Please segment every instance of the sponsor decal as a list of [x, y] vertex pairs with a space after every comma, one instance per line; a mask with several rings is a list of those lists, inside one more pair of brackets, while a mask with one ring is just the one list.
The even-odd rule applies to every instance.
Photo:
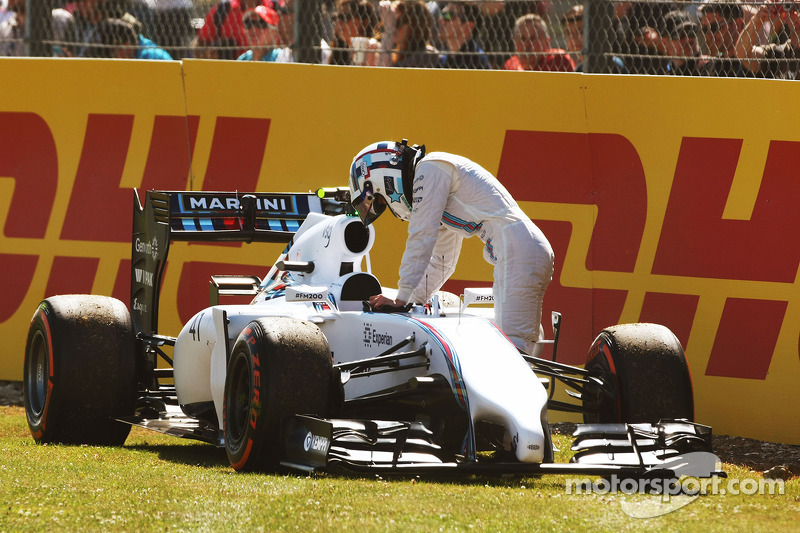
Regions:
[[154, 274], [139, 268], [134, 268], [134, 271], [136, 282], [150, 287], [154, 287]]
[[320, 293], [311, 293], [299, 292], [295, 294], [297, 300], [304, 300], [308, 301], [315, 300], [324, 300], [324, 294]]
[[133, 302], [132, 309], [140, 313], [147, 313], [147, 304], [139, 303], [138, 298], [134, 298]]
[[335, 223], [332, 221], [325, 226], [322, 233], [322, 237], [325, 241], [324, 248], [328, 248], [330, 244], [331, 237], [333, 232], [333, 227]]
[[[182, 210], [186, 212], [199, 211], [234, 211], [240, 209], [240, 198], [233, 196], [221, 196], [197, 195], [184, 194], [180, 196]], [[280, 212], [294, 212], [294, 206], [287, 205], [287, 198], [284, 196], [256, 196], [256, 209], [263, 211]]]
[[329, 447], [329, 440], [327, 437], [315, 435], [311, 432], [308, 432], [304, 441], [304, 448], [306, 452], [312, 451], [316, 451], [326, 453]]
[[150, 255], [154, 261], [158, 258], [158, 250], [159, 244], [157, 238], [153, 237], [152, 241], [146, 242], [141, 240], [137, 237], [135, 240], [135, 248], [136, 252], [146, 255]]
[[365, 322], [364, 327], [364, 343], [366, 346], [379, 345], [385, 345], [389, 346], [393, 344], [391, 335], [387, 333], [381, 332], [373, 328], [371, 324]]
[[391, 177], [385, 176], [384, 179], [384, 185], [387, 195], [391, 196], [395, 194], [396, 193], [394, 185], [394, 179]]

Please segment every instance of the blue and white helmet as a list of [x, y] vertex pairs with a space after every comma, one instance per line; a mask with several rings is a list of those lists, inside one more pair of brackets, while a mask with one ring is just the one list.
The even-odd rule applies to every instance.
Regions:
[[405, 139], [401, 142], [384, 141], [371, 144], [360, 151], [353, 160], [350, 172], [350, 184], [351, 202], [365, 225], [369, 225], [383, 213], [387, 206], [395, 216], [403, 220], [409, 220], [412, 207], [410, 189], [415, 166], [425, 153], [425, 148], [416, 146], [410, 147]]

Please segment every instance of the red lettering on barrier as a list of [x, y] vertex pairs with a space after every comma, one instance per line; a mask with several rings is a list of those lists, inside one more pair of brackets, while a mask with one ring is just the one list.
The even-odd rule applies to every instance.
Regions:
[[131, 259], [122, 259], [118, 269], [112, 294], [113, 297], [118, 299], [130, 307], [131, 291]]
[[[113, 225], [104, 222], [120, 213], [129, 213], [131, 208], [131, 190], [118, 187], [129, 151], [134, 115], [109, 115], [91, 114], [88, 119], [82, 152], [68, 209], [61, 235], [62, 239], [126, 242], [131, 238], [131, 217], [115, 218]], [[160, 116], [155, 118], [149, 151], [142, 182], [142, 188], [176, 189], [183, 190], [186, 186], [199, 117]]]
[[650, 322], [665, 325], [675, 334], [683, 347], [687, 346], [699, 300], [699, 296], [648, 292], [645, 296], [639, 318], [640, 322]]
[[796, 201], [800, 196], [800, 143], [773, 141], [770, 145], [761, 185], [750, 220], [724, 220], [722, 216], [737, 165], [742, 141], [737, 139], [684, 138], [681, 148], [652, 273], [689, 277], [782, 282], [793, 283], [800, 264], [800, 248], [796, 244], [800, 239], [800, 211]]
[[[130, 208], [130, 194], [123, 199], [118, 186], [125, 164], [134, 119], [134, 115], [110, 115], [92, 114], [88, 117], [83, 146], [67, 213], [61, 233], [61, 239], [126, 242], [131, 239], [130, 217], [122, 218], [118, 214], [129, 212]], [[115, 223], [106, 223], [112, 219]]]
[[586, 258], [587, 269], [625, 272], [632, 272], [637, 259], [646, 217], [647, 193], [644, 171], [637, 152], [628, 140], [620, 135], [514, 131], [507, 131], [497, 176], [517, 200], [573, 204], [597, 204], [598, 212], [590, 246]]
[[[788, 304], [787, 302], [730, 298], [726, 302], [722, 317], [718, 326], [716, 336], [705, 374], [709, 376], [729, 377], [764, 380], [767, 375]], [[758, 325], [754, 329], [754, 319]]]
[[199, 116], [157, 116], [155, 119], [151, 143], [140, 189], [185, 190], [189, 179], [189, 175], [200, 120]]
[[[680, 276], [793, 283], [800, 263], [800, 250], [795, 244], [800, 236], [800, 213], [795, 201], [800, 195], [800, 143], [771, 141], [758, 195], [749, 220], [726, 220], [722, 218], [738, 161], [742, 140], [732, 139], [685, 138], [682, 143], [661, 235], [653, 267], [653, 273]], [[786, 303], [731, 299], [727, 302], [706, 373], [717, 376], [764, 379], [772, 357]], [[759, 317], [758, 336], [745, 336], [741, 333], [752, 330], [753, 317]]]
[[[185, 262], [180, 276], [177, 294], [177, 308], [180, 321], [185, 324], [198, 312], [209, 306], [208, 287], [212, 275], [222, 274], [241, 275], [264, 275], [268, 269], [265, 265], [250, 265], [204, 262]], [[244, 304], [251, 302], [252, 297], [227, 297], [219, 303], [227, 304], [231, 303]]]
[[[517, 200], [572, 204], [597, 204], [598, 211], [590, 246], [586, 253], [585, 262], [587, 269], [632, 272], [637, 258], [646, 220], [647, 194], [644, 171], [636, 150], [626, 138], [618, 135], [515, 131], [507, 131], [497, 176]], [[561, 282], [562, 259], [566, 256], [572, 231], [571, 223], [535, 220], [548, 238], [556, 254], [555, 273], [545, 299], [543, 321], [548, 333], [549, 313], [553, 309], [562, 312], [564, 319], [560, 341], [559, 360], [569, 364], [583, 364], [589, 342], [602, 328], [618, 322], [628, 291], [605, 289], [586, 289], [563, 286]]]
[[55, 256], [50, 271], [50, 276], [44, 294], [48, 296], [59, 294], [92, 294], [92, 288], [99, 263], [99, 258], [81, 257], [73, 257]]
[[202, 188], [207, 191], [224, 190], [255, 191], [261, 170], [271, 120], [235, 117], [219, 117], [215, 126], [212, 148]]
[[0, 254], [0, 272], [3, 272], [6, 282], [0, 292], [0, 323], [4, 322], [9, 319], [16, 313], [25, 297], [31, 284], [39, 257], [32, 255]]
[[45, 235], [54, 201], [58, 183], [58, 162], [56, 146], [52, 133], [47, 123], [36, 113], [0, 112], [0, 145], [2, 152], [0, 159], [0, 178], [13, 178], [15, 182], [13, 195], [3, 231], [5, 236], [23, 238], [41, 238]]

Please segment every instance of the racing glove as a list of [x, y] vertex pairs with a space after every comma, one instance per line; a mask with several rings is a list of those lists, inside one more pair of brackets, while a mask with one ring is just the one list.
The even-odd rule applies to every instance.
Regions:
[[374, 307], [367, 301], [363, 301], [364, 308], [362, 309], [366, 312], [387, 313], [398, 313], [407, 312], [411, 309], [412, 305], [411, 303], [401, 306], [384, 305], [379, 307]]

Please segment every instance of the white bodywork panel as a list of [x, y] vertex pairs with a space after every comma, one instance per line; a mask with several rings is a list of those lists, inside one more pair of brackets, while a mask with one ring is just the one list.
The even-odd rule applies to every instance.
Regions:
[[[363, 312], [361, 301], [341, 301], [343, 279], [363, 271], [362, 263], [374, 241], [374, 231], [370, 226], [368, 244], [362, 254], [335, 253], [336, 248], [345, 248], [342, 235], [352, 218], [315, 215], [310, 217], [297, 233], [295, 245], [282, 257], [291, 261], [315, 261], [315, 272], [302, 274], [292, 272], [289, 284], [281, 295], [260, 293], [250, 305], [219, 305], [200, 311], [185, 326], [178, 336], [174, 348], [174, 381], [179, 403], [185, 405], [213, 402], [221, 428], [227, 356], [239, 334], [252, 320], [272, 316], [291, 317], [316, 323], [328, 339], [335, 364], [362, 360], [380, 355], [413, 333], [415, 339], [402, 351], [414, 351], [426, 344], [431, 366], [390, 372], [349, 380], [344, 386], [346, 400], [404, 385], [410, 378], [440, 374], [450, 383], [455, 399], [469, 414], [472, 422], [484, 421], [503, 426], [519, 461], [540, 462], [545, 458], [547, 393], [537, 377], [515, 347], [491, 321], [493, 314], [490, 308], [469, 309], [466, 304], [490, 302], [491, 290], [466, 291], [470, 300], [440, 311], [436, 300], [425, 314], [420, 307], [408, 314], [387, 314]], [[474, 431], [470, 428], [466, 452], [474, 454]], [[340, 264], [352, 264], [352, 273], [340, 275]], [[392, 291], [384, 288], [385, 295]]]

